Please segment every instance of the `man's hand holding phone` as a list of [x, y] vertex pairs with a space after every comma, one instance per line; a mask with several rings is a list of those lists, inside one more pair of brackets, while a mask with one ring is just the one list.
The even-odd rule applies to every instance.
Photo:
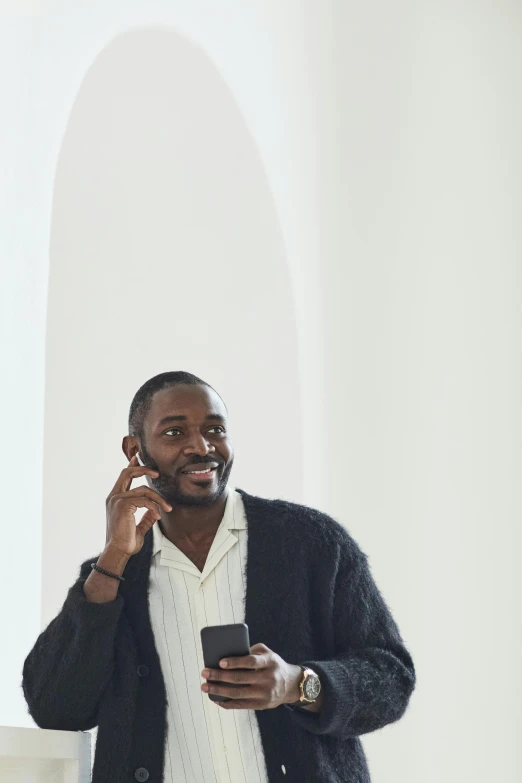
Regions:
[[201, 676], [210, 681], [201, 685], [201, 689], [206, 693], [224, 697], [227, 701], [214, 702], [224, 709], [248, 709], [255, 710], [272, 709], [286, 703], [295, 703], [299, 698], [299, 683], [302, 676], [301, 667], [288, 663], [264, 644], [256, 644], [250, 648], [250, 655], [239, 657], [227, 657], [221, 661], [219, 669], [204, 668]]

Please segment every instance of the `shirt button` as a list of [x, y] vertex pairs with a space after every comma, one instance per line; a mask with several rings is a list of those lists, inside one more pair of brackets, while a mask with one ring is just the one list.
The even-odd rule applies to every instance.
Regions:
[[136, 780], [140, 782], [141, 783], [143, 783], [148, 780], [149, 776], [149, 771], [145, 768], [138, 768], [135, 772], [134, 776]]
[[285, 765], [282, 765], [281, 768], [284, 776], [285, 774], [286, 776], [286, 770]]
[[145, 677], [149, 675], [150, 674], [150, 670], [148, 666], [144, 665], [139, 665], [137, 669], [137, 673], [139, 677]]

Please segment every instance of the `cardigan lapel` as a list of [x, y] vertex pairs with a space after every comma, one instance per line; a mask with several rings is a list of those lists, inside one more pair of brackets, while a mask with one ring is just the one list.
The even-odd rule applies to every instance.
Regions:
[[239, 489], [242, 496], [248, 523], [246, 598], [245, 605], [245, 621], [249, 628], [251, 645], [263, 643], [283, 657], [294, 655], [295, 624], [299, 621], [299, 607], [294, 599], [295, 589], [295, 553], [292, 543], [292, 537], [288, 535], [288, 509], [283, 502], [254, 497]]

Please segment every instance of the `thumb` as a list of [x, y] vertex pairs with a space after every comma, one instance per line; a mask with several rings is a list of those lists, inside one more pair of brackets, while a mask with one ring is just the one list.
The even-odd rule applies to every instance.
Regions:
[[141, 533], [144, 536], [157, 520], [157, 518], [152, 510], [147, 510], [136, 527], [136, 531]]

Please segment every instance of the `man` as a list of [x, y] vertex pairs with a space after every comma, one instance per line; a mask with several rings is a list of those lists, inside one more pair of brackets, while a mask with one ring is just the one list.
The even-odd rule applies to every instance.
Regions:
[[[98, 726], [93, 783], [122, 783], [135, 780], [153, 783], [265, 783], [310, 781], [368, 783], [370, 776], [359, 736], [398, 720], [404, 714], [415, 683], [414, 665], [392, 617], [371, 576], [366, 556], [343, 526], [321, 512], [289, 502], [259, 498], [227, 486], [233, 458], [225, 405], [213, 388], [190, 373], [172, 372], [153, 377], [136, 393], [130, 409], [128, 434], [122, 441], [128, 463], [107, 500], [106, 545], [100, 556], [86, 561], [60, 612], [39, 637], [25, 662], [22, 684], [31, 715], [41, 728], [82, 731]], [[202, 626], [246, 622], [250, 632], [250, 656], [222, 660], [218, 670], [204, 670], [200, 638]], [[132, 480], [145, 476], [147, 484], [131, 490]], [[133, 518], [138, 507], [147, 509], [138, 526]], [[227, 702], [209, 700], [210, 693], [228, 697]]]

